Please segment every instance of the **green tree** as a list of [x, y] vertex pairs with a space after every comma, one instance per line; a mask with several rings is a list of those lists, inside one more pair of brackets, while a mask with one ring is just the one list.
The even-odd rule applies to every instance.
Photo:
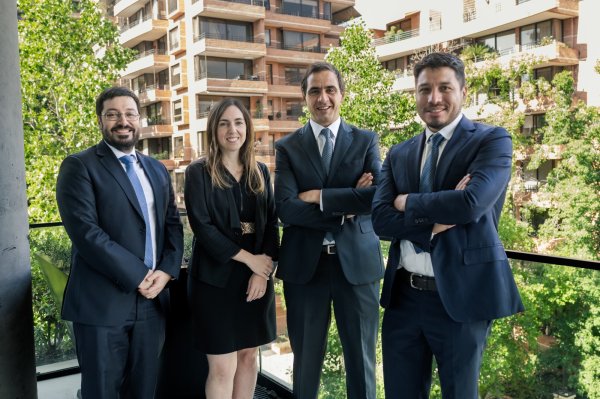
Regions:
[[341, 73], [344, 78], [346, 89], [345, 98], [341, 108], [341, 116], [350, 123], [365, 129], [373, 130], [381, 136], [381, 144], [387, 147], [413, 136], [421, 130], [421, 126], [415, 122], [415, 105], [413, 96], [406, 93], [393, 90], [394, 76], [391, 72], [384, 69], [378, 59], [374, 48], [371, 44], [373, 37], [372, 33], [366, 28], [364, 22], [359, 22], [346, 28], [340, 38], [340, 46], [329, 50], [326, 56], [326, 60], [334, 65]]
[[132, 58], [131, 51], [120, 46], [116, 26], [104, 17], [95, 0], [84, 0], [74, 2], [63, 0], [18, 0], [20, 17], [19, 24], [22, 92], [27, 188], [30, 221], [37, 222], [55, 221], [59, 219], [54, 196], [54, 188], [60, 162], [69, 154], [81, 150], [98, 141], [100, 136], [96, 121], [94, 100], [99, 93], [117, 79], [119, 71], [123, 69]]

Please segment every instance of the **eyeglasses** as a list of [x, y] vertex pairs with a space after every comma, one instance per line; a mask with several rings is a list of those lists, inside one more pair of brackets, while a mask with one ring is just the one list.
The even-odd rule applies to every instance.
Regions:
[[131, 121], [136, 121], [139, 119], [140, 115], [134, 112], [127, 112], [123, 114], [118, 112], [113, 111], [109, 111], [101, 115], [104, 117], [108, 120], [111, 121], [119, 121], [124, 114], [126, 120]]

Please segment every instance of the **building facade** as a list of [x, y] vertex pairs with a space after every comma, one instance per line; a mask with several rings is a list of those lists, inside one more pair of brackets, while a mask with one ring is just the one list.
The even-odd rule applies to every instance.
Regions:
[[225, 97], [235, 97], [245, 104], [252, 116], [256, 134], [255, 146], [259, 160], [274, 168], [274, 141], [299, 128], [298, 118], [303, 112], [300, 82], [308, 65], [323, 58], [329, 47], [338, 45], [343, 22], [355, 15], [354, 0], [118, 0], [108, 5], [108, 12], [119, 26], [121, 45], [137, 51], [136, 59], [123, 72], [119, 83], [132, 89], [140, 97], [142, 134], [138, 149], [163, 161], [172, 175], [179, 207], [183, 207], [184, 168], [193, 160], [203, 155], [206, 149], [207, 115], [213, 104]]
[[[425, 51], [448, 51], [460, 54], [465, 47], [479, 44], [498, 54], [498, 62], [506, 64], [513, 58], [528, 54], [543, 58], [543, 62], [534, 68], [534, 79], [544, 77], [549, 83], [557, 73], [566, 70], [572, 73], [577, 87], [574, 100], [580, 99], [593, 106], [600, 106], [600, 75], [593, 69], [600, 56], [600, 46], [596, 38], [600, 36], [600, 27], [596, 20], [600, 12], [600, 3], [593, 0], [422, 0], [417, 7], [410, 5], [398, 6], [398, 17], [386, 23], [386, 30], [377, 31], [378, 38], [374, 41], [377, 55], [383, 66], [396, 75], [395, 90], [414, 91], [413, 65]], [[513, 177], [514, 197], [518, 212], [520, 204], [532, 201], [540, 208], [546, 208], [551, 205], [538, 190], [546, 181], [548, 175], [561, 159], [561, 146], [546, 149], [546, 160], [536, 169], [531, 170], [527, 167], [531, 153], [530, 149], [515, 152], [516, 171]], [[521, 134], [535, 137], [537, 130], [545, 125], [545, 113], [547, 109], [541, 101], [538, 107], [521, 107], [525, 115]], [[490, 93], [472, 95], [474, 101], [464, 107], [465, 114], [472, 119], [480, 119], [487, 114], [480, 106]], [[493, 113], [493, 106], [486, 110]]]

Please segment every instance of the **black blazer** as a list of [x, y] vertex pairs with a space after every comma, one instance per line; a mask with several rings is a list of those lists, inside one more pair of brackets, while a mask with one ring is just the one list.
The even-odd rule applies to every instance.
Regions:
[[[292, 134], [277, 141], [276, 148], [275, 194], [278, 214], [284, 226], [277, 277], [288, 282], [303, 284], [310, 280], [315, 272], [321, 253], [323, 240], [326, 232], [332, 232], [336, 243], [338, 256], [345, 276], [351, 284], [364, 284], [374, 282], [381, 278], [384, 272], [379, 240], [373, 230], [370, 213], [372, 201], [379, 178], [381, 164], [376, 133], [361, 130], [342, 121], [337, 136], [329, 176], [325, 174], [318, 148], [311, 126], [307, 124]], [[323, 212], [318, 205], [305, 202], [298, 198], [298, 193], [312, 189], [322, 189]], [[357, 181], [364, 172], [371, 172], [374, 178], [373, 186], [365, 188], [355, 188]], [[343, 216], [348, 214], [357, 215], [352, 218], [343, 220]]]
[[[62, 163], [57, 182], [56, 193], [60, 214], [66, 230], [72, 242], [72, 260], [71, 269], [64, 296], [62, 315], [64, 319], [91, 325], [119, 325], [124, 322], [135, 304], [138, 286], [143, 280], [148, 271], [143, 262], [145, 247], [145, 222], [134, 190], [120, 162], [103, 140], [97, 145], [77, 154], [67, 157]], [[175, 277], [179, 275], [183, 250], [183, 231], [176, 205], [169, 175], [163, 164], [150, 157], [136, 153], [153, 189], [156, 213], [156, 269]], [[159, 296], [164, 309], [168, 308], [168, 290], [163, 290]]]
[[[232, 189], [220, 189], [213, 186], [206, 165], [206, 159], [200, 159], [189, 165], [186, 170], [185, 187], [185, 201], [189, 222], [194, 234], [194, 241], [189, 273], [194, 277], [206, 283], [219, 287], [225, 287], [233, 268], [240, 267], [230, 260], [240, 251], [241, 233], [240, 217]], [[263, 175], [265, 183], [265, 192], [257, 197], [255, 226], [256, 230], [256, 242], [253, 254], [268, 254], [273, 260], [277, 260], [279, 243], [277, 220], [275, 212], [275, 206], [268, 168], [264, 164], [257, 162]]]

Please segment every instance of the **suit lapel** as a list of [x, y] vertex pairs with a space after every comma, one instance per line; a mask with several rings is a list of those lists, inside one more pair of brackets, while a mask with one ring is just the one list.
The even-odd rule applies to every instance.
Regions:
[[[409, 183], [409, 192], [419, 193], [421, 166], [421, 160], [424, 148], [425, 138], [426, 136], [424, 132], [419, 135], [412, 138], [407, 142], [406, 155], [406, 164], [405, 171], [408, 171], [407, 175]], [[394, 171], [398, 173], [402, 173], [402, 171]]]
[[327, 179], [327, 183], [331, 181], [332, 176], [335, 176], [337, 169], [343, 160], [346, 153], [350, 147], [354, 137], [351, 128], [341, 120], [341, 122], [335, 142], [335, 146], [330, 167], [330, 172]]
[[440, 157], [436, 170], [434, 185], [434, 190], [438, 190], [442, 185], [445, 180], [447, 175], [449, 172], [454, 159], [459, 152], [472, 136], [472, 132], [475, 128], [472, 122], [464, 116], [456, 128], [450, 140], [446, 145]]
[[141, 218], [143, 219], [143, 214], [133, 187], [120, 161], [116, 157], [110, 148], [109, 148], [103, 140], [97, 147], [96, 153], [99, 158], [99, 161], [114, 178], [122, 189], [127, 197], [129, 201]]
[[299, 145], [302, 151], [304, 151], [306, 155], [310, 162], [322, 181], [325, 182], [326, 178], [325, 172], [323, 168], [320, 154], [319, 149], [309, 122], [300, 130], [299, 139]]

